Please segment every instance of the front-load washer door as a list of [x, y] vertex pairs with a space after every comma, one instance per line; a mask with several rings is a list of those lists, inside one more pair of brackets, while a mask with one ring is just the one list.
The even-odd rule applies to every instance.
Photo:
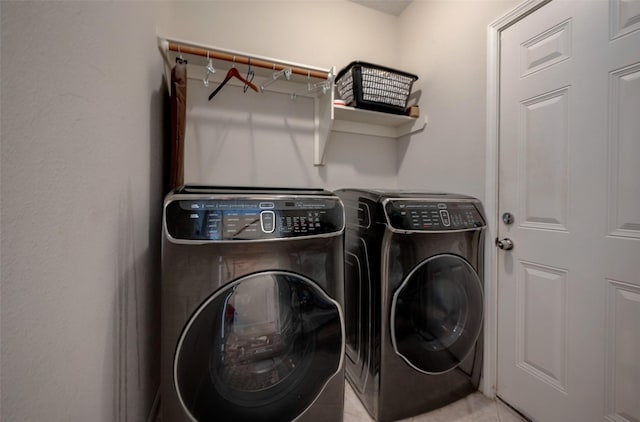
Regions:
[[391, 338], [395, 352], [416, 370], [425, 373], [434, 374], [446, 372], [458, 366], [474, 348], [482, 328], [483, 308], [483, 294], [481, 281], [473, 267], [461, 257], [449, 254], [442, 254], [426, 259], [414, 268], [403, 281], [393, 295], [391, 310]]
[[327, 383], [341, 368], [344, 349], [344, 325], [340, 305], [330, 297], [312, 280], [297, 274], [280, 271], [271, 271], [251, 274], [226, 285], [211, 296], [194, 312], [181, 334], [175, 353], [174, 364], [175, 388], [186, 411], [195, 421], [291, 421], [304, 412], [320, 394]]

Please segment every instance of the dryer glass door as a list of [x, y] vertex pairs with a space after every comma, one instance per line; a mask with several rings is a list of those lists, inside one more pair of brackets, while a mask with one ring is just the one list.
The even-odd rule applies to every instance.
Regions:
[[311, 280], [294, 273], [271, 271], [245, 276], [225, 286], [204, 302], [191, 317], [182, 334], [177, 347], [174, 365], [176, 389], [184, 407], [196, 421], [218, 420], [223, 414], [225, 420], [242, 421], [246, 420], [257, 421], [293, 420], [310, 406], [341, 366], [344, 344], [343, 323], [340, 306]]
[[481, 281], [472, 266], [464, 259], [456, 255], [445, 254], [432, 257], [420, 263], [403, 281], [393, 296], [391, 315], [391, 334], [393, 346], [397, 354], [418, 371], [432, 374], [446, 372], [458, 366], [473, 349], [482, 328], [483, 308], [483, 297]]

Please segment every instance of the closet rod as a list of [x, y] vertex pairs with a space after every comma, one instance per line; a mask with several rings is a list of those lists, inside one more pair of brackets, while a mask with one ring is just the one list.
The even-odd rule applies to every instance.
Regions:
[[171, 51], [205, 57], [248, 65], [249, 63], [253, 66], [279, 71], [287, 68], [291, 68], [292, 73], [299, 75], [312, 77], [325, 80], [329, 78], [329, 72], [315, 70], [273, 62], [249, 56], [239, 55], [233, 54], [212, 49], [201, 48], [173, 42], [168, 42], [168, 49]]

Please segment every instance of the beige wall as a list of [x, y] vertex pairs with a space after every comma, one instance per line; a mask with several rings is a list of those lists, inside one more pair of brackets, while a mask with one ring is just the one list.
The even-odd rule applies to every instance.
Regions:
[[400, 32], [399, 43], [402, 53], [401, 61], [407, 69], [418, 69], [420, 77], [414, 87], [420, 94], [420, 110], [428, 116], [428, 123], [425, 130], [399, 142], [398, 160], [398, 186], [420, 187], [443, 191], [468, 194], [484, 199], [485, 185], [487, 28], [490, 23], [517, 5], [519, 1], [475, 0], [418, 1], [412, 3], [400, 17]]
[[162, 3], [140, 2], [0, 2], [2, 55], [1, 60], [1, 329], [0, 352], [1, 390], [0, 421], [145, 421], [158, 387], [158, 286], [162, 146], [162, 103], [166, 97], [155, 37], [156, 23], [165, 19]]
[[212, 1], [173, 1], [171, 28], [159, 28], [163, 35], [206, 44], [305, 64], [323, 68], [334, 66], [340, 67], [355, 59], [392, 63], [398, 60], [401, 52], [398, 48], [397, 17], [378, 12], [344, 0], [242, 0], [216, 0]]

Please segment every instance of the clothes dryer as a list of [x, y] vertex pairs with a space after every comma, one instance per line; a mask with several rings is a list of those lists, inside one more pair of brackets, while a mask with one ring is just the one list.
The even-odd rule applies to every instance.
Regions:
[[480, 200], [462, 195], [401, 191], [344, 189], [334, 192], [343, 200], [346, 215], [345, 254], [345, 315], [347, 339], [345, 371], [347, 379], [371, 416], [378, 421], [391, 421], [411, 417], [440, 407], [466, 396], [478, 388], [481, 373], [483, 345], [483, 250], [485, 219]]
[[197, 186], [183, 186], [170, 193], [164, 201], [162, 256], [162, 280], [161, 401], [163, 421], [341, 421], [343, 417], [344, 378], [343, 361], [345, 342], [343, 313], [343, 255], [344, 213], [341, 201], [329, 191], [309, 189], [232, 188]]

